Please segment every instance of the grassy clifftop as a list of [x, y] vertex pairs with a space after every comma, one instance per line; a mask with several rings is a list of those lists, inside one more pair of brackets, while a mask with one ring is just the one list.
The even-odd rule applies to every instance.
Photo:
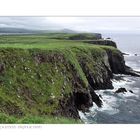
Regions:
[[[71, 101], [72, 103], [73, 98], [72, 97], [73, 93], [77, 93], [84, 94], [89, 90], [89, 84], [94, 90], [94, 86], [99, 87], [95, 84], [109, 82], [104, 78], [108, 78], [108, 71], [105, 70], [106, 66], [110, 70], [109, 64], [106, 51], [108, 50], [112, 52], [112, 54], [116, 55], [120, 53], [117, 49], [109, 46], [95, 45], [81, 42], [81, 41], [64, 40], [50, 39], [46, 36], [35, 36], [32, 35], [28, 36], [0, 36], [0, 123], [26, 123], [47, 123], [53, 118], [50, 123], [61, 122], [59, 123], [76, 122], [65, 119], [61, 117], [76, 118], [78, 114], [76, 109], [76, 113], [74, 112], [77, 107], [82, 106], [84, 101], [79, 103], [80, 104], [75, 104], [75, 99], [72, 106]], [[59, 119], [55, 119], [56, 116], [59, 116]]]

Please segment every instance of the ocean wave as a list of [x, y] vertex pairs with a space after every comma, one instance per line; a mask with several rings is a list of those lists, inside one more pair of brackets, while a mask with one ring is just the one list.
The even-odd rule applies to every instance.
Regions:
[[[131, 85], [135, 84], [135, 80], [130, 76], [125, 76], [127, 75], [118, 74], [120, 75], [114, 75], [115, 77], [120, 77], [120, 79], [120, 80], [113, 79], [112, 82], [114, 89], [100, 90], [95, 90], [95, 91], [99, 96], [100, 94], [102, 98], [99, 98], [102, 100], [103, 104], [101, 108], [99, 108], [94, 102], [93, 105], [89, 110], [91, 111], [87, 113], [79, 112], [80, 118], [86, 123], [90, 123], [91, 120], [88, 118], [93, 118], [97, 117], [98, 113], [98, 112], [102, 112], [102, 113], [110, 115], [114, 115], [120, 112], [119, 107], [120, 103], [122, 102], [126, 102], [131, 98], [129, 97], [134, 97], [138, 98], [139, 96], [139, 88], [137, 87], [135, 87], [132, 89]], [[116, 89], [123, 87], [127, 89], [127, 92], [123, 93], [115, 93]], [[132, 92], [133, 89], [133, 94]]]

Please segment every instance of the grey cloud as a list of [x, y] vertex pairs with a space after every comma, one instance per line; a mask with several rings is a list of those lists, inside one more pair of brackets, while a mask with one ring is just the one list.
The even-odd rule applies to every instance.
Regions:
[[2, 27], [3, 24], [3, 27], [15, 27], [20, 28], [35, 29], [49, 29], [56, 28], [56, 25], [52, 23], [50, 23], [45, 20], [45, 24], [44, 21], [45, 18], [44, 17], [0, 17], [0, 26]]
[[66, 28], [74, 30], [83, 31], [88, 31], [92, 32], [97, 31], [120, 31], [131, 31], [140, 32], [140, 17], [0, 17], [0, 27], [14, 27], [32, 29], [43, 29], [47, 30], [54, 29], [61, 29]]

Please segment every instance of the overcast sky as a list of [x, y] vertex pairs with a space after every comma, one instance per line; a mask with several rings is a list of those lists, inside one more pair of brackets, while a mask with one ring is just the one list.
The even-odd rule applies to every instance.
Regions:
[[0, 17], [0, 27], [13, 27], [20, 28], [35, 29], [50, 30], [65, 29], [63, 28], [70, 29], [79, 31], [96, 32], [106, 32], [111, 31], [118, 32], [122, 31], [123, 32], [140, 32], [140, 17]]

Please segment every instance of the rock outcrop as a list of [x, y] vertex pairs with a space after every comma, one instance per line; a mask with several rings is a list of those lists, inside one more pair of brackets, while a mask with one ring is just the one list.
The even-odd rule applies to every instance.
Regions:
[[126, 67], [123, 55], [119, 50], [118, 53], [114, 53], [110, 50], [107, 50], [106, 48], [107, 56], [108, 54], [108, 59], [110, 67], [111, 67], [112, 73], [117, 74], [125, 74], [126, 68]]
[[[103, 106], [102, 105], [102, 102], [100, 98], [94, 91], [94, 90], [101, 89], [113, 89], [112, 83], [111, 80], [113, 78], [113, 74], [126, 74], [134, 76], [139, 76], [139, 73], [136, 72], [129, 67], [125, 65], [125, 61], [124, 58], [123, 53], [118, 50], [117, 52], [112, 51], [114, 50], [103, 48], [105, 49], [105, 53], [102, 54], [102, 59], [100, 60], [96, 59], [93, 55], [95, 62], [93, 65], [94, 69], [94, 72], [92, 67], [90, 67], [84, 57], [80, 57], [80, 59], [78, 59], [80, 65], [87, 79], [89, 84], [89, 89], [88, 87], [89, 93], [84, 92], [84, 94], [81, 93], [73, 94], [76, 95], [75, 105], [78, 110], [87, 111], [88, 111], [88, 108], [92, 106], [92, 102], [96, 102], [94, 103], [99, 107]], [[114, 93], [125, 92], [126, 92], [126, 89], [122, 88], [120, 88]]]
[[128, 91], [124, 88], [120, 88], [116, 90], [115, 93], [124, 93]]
[[102, 35], [99, 33], [91, 33], [93, 34], [89, 33], [90, 34], [86, 33], [82, 33], [84, 34], [81, 33], [80, 34], [76, 34], [69, 37], [68, 39], [71, 40], [97, 40], [102, 39]]
[[[79, 41], [74, 42], [72, 45], [65, 40], [64, 44], [67, 46], [61, 48], [57, 47], [45, 49], [39, 49], [0, 48], [0, 112], [2, 112], [19, 117], [23, 116], [27, 114], [37, 115], [41, 115], [66, 116], [64, 117], [79, 119], [78, 109], [86, 113], [93, 104], [93, 102], [99, 107], [103, 106], [100, 97], [93, 91], [99, 89], [111, 89], [113, 88], [111, 80], [113, 78], [113, 74], [129, 74], [134, 76], [138, 76], [138, 73], [135, 72], [130, 68], [126, 66], [123, 55], [116, 47], [116, 43], [110, 41], [104, 42], [106, 41], [89, 41], [84, 44], [83, 41], [80, 45]], [[99, 45], [90, 45], [87, 43], [95, 44], [97, 43]], [[51, 45], [58, 45], [53, 43]], [[106, 45], [108, 46], [101, 46]]]
[[83, 41], [86, 43], [94, 44], [101, 45], [111, 46], [117, 48], [117, 46], [115, 42], [111, 40], [108, 40], [101, 39], [97, 40]]

